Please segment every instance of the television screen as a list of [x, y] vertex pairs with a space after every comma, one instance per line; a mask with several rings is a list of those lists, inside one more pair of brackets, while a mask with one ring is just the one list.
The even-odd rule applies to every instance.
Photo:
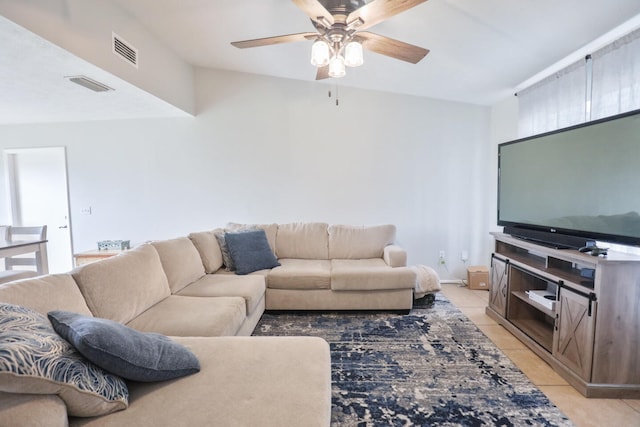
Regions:
[[574, 127], [499, 144], [498, 203], [498, 225], [519, 227], [613, 242], [640, 246], [640, 110]]

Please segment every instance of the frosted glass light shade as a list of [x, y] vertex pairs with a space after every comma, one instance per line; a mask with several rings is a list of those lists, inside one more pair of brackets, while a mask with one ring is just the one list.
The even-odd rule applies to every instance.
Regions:
[[345, 67], [345, 62], [344, 58], [340, 55], [335, 55], [331, 60], [329, 64], [329, 71], [328, 73], [330, 77], [339, 78], [345, 76], [346, 72]]
[[345, 65], [351, 67], [355, 67], [359, 66], [363, 64], [363, 47], [359, 42], [355, 41], [351, 41], [346, 45], [345, 50]]
[[311, 60], [311, 64], [317, 67], [323, 67], [329, 64], [330, 56], [330, 49], [328, 43], [322, 40], [317, 40], [312, 44]]

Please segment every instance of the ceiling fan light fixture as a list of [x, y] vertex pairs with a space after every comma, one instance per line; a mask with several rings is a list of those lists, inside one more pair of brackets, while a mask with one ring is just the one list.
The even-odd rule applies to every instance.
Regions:
[[335, 55], [329, 63], [329, 71], [328, 73], [330, 77], [337, 78], [343, 77], [346, 75], [345, 64], [345, 58], [340, 55]]
[[356, 41], [351, 41], [346, 45], [345, 50], [345, 65], [351, 67], [357, 67], [362, 65], [364, 61], [363, 58], [363, 49], [362, 44]]
[[323, 40], [318, 39], [314, 42], [312, 46], [311, 59], [311, 64], [317, 67], [323, 67], [329, 64], [330, 58], [330, 48], [328, 43]]

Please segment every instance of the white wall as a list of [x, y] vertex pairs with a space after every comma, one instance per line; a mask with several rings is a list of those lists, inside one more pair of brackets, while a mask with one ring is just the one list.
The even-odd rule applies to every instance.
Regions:
[[[409, 263], [435, 266], [443, 278], [464, 278], [465, 266], [460, 259], [461, 250], [469, 251], [469, 264], [487, 265], [490, 247], [489, 226], [495, 217], [495, 205], [490, 201], [495, 191], [491, 111], [486, 107], [339, 87], [340, 105], [327, 96], [327, 85], [228, 72], [198, 69], [195, 74], [198, 115], [194, 118], [132, 120], [45, 125], [0, 126], [0, 148], [55, 145], [67, 147], [74, 244], [76, 252], [95, 248], [97, 239], [130, 239], [134, 243], [183, 235], [191, 231], [211, 229], [229, 221], [250, 222], [323, 221], [333, 223], [363, 224], [394, 223], [398, 228], [398, 242], [409, 250]], [[446, 251], [447, 265], [438, 267], [438, 250]], [[7, 200], [5, 182], [0, 182], [0, 200]], [[81, 208], [92, 206], [92, 216], [80, 215]]]

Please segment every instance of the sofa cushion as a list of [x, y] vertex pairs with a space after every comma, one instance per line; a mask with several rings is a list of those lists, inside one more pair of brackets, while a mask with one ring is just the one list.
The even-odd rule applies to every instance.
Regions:
[[59, 309], [77, 312], [82, 314], [91, 315], [89, 308], [73, 277], [69, 274], [53, 274], [36, 278], [3, 284], [0, 288], [0, 301], [22, 306], [30, 308], [44, 315], [49, 311]]
[[332, 271], [331, 286], [331, 290], [370, 290], [409, 289], [414, 289], [416, 282], [416, 272], [408, 267], [401, 267], [393, 268], [388, 266], [381, 257], [372, 259], [356, 260], [331, 260], [331, 267]]
[[87, 304], [94, 316], [110, 319], [122, 323], [126, 323], [157, 303], [170, 295], [168, 282], [156, 249], [151, 245], [145, 244], [108, 259], [80, 266], [72, 272], [73, 276], [86, 300]]
[[196, 297], [172, 295], [146, 311], [126, 325], [140, 331], [154, 332], [170, 336], [228, 336], [235, 335], [242, 325], [246, 317], [246, 304], [244, 299], [240, 297]]
[[331, 411], [331, 376], [329, 347], [326, 341], [316, 337], [252, 337], [180, 338], [175, 339], [191, 349], [201, 362], [202, 370], [198, 374], [165, 383], [131, 383], [130, 388], [132, 404], [127, 411], [111, 414], [98, 420], [84, 419], [71, 419], [71, 426], [94, 425], [118, 427], [139, 425], [154, 426], [178, 425], [183, 426], [245, 426], [278, 427], [303, 425], [307, 427], [326, 427], [330, 425]]
[[278, 227], [278, 224], [274, 223], [270, 224], [242, 224], [240, 223], [228, 222], [225, 227], [227, 231], [253, 230], [258, 229], [264, 230], [271, 249], [275, 254], [276, 251], [276, 239]]
[[110, 320], [84, 316], [76, 313], [56, 310], [48, 313], [48, 317], [57, 333], [72, 344], [83, 356], [98, 366], [125, 379], [144, 382], [161, 381], [186, 376], [197, 372], [201, 369], [198, 360], [192, 352], [164, 335], [137, 331], [119, 323]]
[[37, 271], [27, 270], [5, 270], [0, 272], [0, 284], [28, 278], [37, 277], [38, 275]]
[[65, 402], [56, 395], [19, 394], [0, 392], [0, 411], [3, 427], [27, 427], [68, 426], [68, 417]]
[[395, 239], [396, 226], [390, 225], [362, 226], [338, 225], [332, 225], [328, 227], [329, 239], [329, 259], [357, 259], [380, 258], [383, 256], [383, 250], [385, 246], [393, 243]]
[[214, 273], [223, 266], [223, 260], [221, 250], [215, 235], [215, 230], [211, 231], [207, 231], [191, 233], [190, 232], [189, 237], [198, 251], [200, 255], [206, 273]]
[[265, 269], [269, 269], [280, 265], [272, 251], [268, 243], [264, 230], [256, 230], [239, 233], [231, 232], [225, 234], [225, 239], [235, 268], [236, 274], [245, 275], [257, 271]]
[[261, 275], [249, 275], [241, 276], [230, 274], [208, 274], [181, 290], [177, 295], [188, 296], [225, 297], [243, 297], [246, 303], [246, 311], [248, 314], [253, 313], [256, 308], [264, 298], [265, 292], [265, 278]]
[[38, 394], [57, 394], [65, 403], [69, 414], [77, 416], [96, 416], [124, 409], [128, 406], [128, 391], [124, 380], [103, 370], [85, 359], [66, 341], [57, 334], [45, 316], [28, 308], [0, 302], [0, 342], [2, 346], [0, 353], [0, 391], [15, 393]]
[[280, 259], [281, 266], [273, 269], [269, 274], [267, 280], [267, 286], [270, 288], [285, 289], [330, 289], [331, 283], [331, 264], [329, 260], [284, 259]]
[[178, 291], [199, 278], [203, 276], [205, 272], [200, 254], [190, 239], [186, 237], [182, 237], [166, 240], [153, 242], [152, 245], [156, 248], [166, 275], [171, 292], [174, 293]]
[[289, 224], [279, 224], [276, 241], [276, 257], [281, 258], [316, 259], [329, 259], [328, 240], [327, 228], [329, 224], [323, 223], [289, 223]]

